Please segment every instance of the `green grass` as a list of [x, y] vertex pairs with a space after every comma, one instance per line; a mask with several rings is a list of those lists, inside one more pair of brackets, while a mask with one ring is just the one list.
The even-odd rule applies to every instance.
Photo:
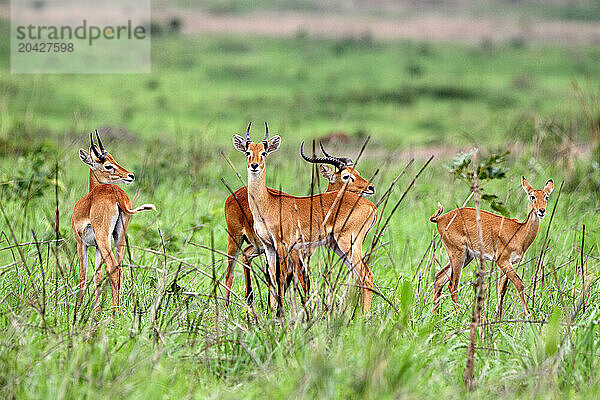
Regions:
[[[352, 318], [353, 298], [344, 312], [341, 298], [346, 271], [323, 250], [311, 259], [313, 294], [308, 304], [310, 317], [303, 319], [298, 294], [288, 293], [285, 319], [275, 324], [264, 305], [266, 293], [260, 278], [264, 262], [255, 262], [256, 320], [238, 298], [228, 310], [221, 299], [222, 291], [207, 274], [223, 281], [225, 259], [191, 243], [227, 250], [222, 206], [228, 193], [220, 178], [236, 188], [242, 185], [219, 152], [224, 151], [244, 176], [244, 157], [232, 148], [231, 136], [242, 131], [248, 121], [269, 121], [272, 131], [283, 135], [282, 148], [268, 158], [268, 184], [297, 195], [308, 192], [311, 168], [297, 156], [300, 142], [335, 131], [347, 132], [351, 143], [334, 149], [354, 157], [367, 134], [373, 138], [357, 168], [368, 178], [378, 169], [376, 202], [408, 161], [407, 148], [434, 145], [437, 149], [477, 145], [487, 149], [514, 148], [505, 164], [507, 178], [484, 183], [484, 192], [498, 194], [513, 217], [526, 218], [527, 200], [518, 183], [522, 174], [537, 188], [552, 177], [557, 185], [549, 206], [556, 209], [534, 292], [533, 283], [550, 218], [544, 219], [539, 235], [518, 270], [524, 281], [531, 315], [524, 317], [514, 288], [509, 286], [505, 304], [505, 320], [539, 321], [494, 323], [483, 328], [475, 357], [476, 398], [594, 397], [600, 387], [598, 355], [598, 308], [600, 169], [592, 125], [598, 116], [599, 48], [487, 47], [296, 38], [286, 40], [213, 36], [192, 38], [168, 37], [153, 41], [153, 73], [149, 75], [10, 75], [6, 61], [1, 67], [0, 200], [8, 218], [0, 223], [0, 388], [3, 397], [231, 398], [286, 397], [386, 398], [465, 397], [463, 376], [473, 293], [474, 263], [463, 272], [460, 292], [461, 306], [456, 313], [446, 297], [440, 315], [432, 314], [432, 276], [447, 260], [438, 243], [434, 255], [429, 247], [435, 228], [428, 220], [439, 200], [449, 209], [464, 202], [470, 189], [446, 171], [447, 156], [439, 157], [425, 170], [394, 215], [371, 262], [378, 289], [393, 305], [376, 295], [370, 316]], [[88, 146], [87, 132], [99, 126], [114, 127], [103, 141], [119, 162], [137, 174], [135, 185], [125, 188], [136, 205], [152, 201], [160, 212], [134, 216], [128, 232], [131, 254], [126, 257], [122, 295], [122, 316], [110, 317], [108, 287], [104, 292], [104, 312], [96, 318], [91, 316], [92, 293], [88, 286], [84, 306], [75, 317], [76, 249], [70, 226], [71, 207], [86, 191], [88, 169], [77, 159], [77, 149]], [[417, 159], [400, 180], [381, 216], [385, 219], [425, 160]], [[497, 269], [490, 266], [483, 321], [493, 322]], [[58, 166], [59, 244], [47, 242], [55, 238], [54, 168]], [[592, 119], [583, 112], [572, 82], [580, 85]], [[588, 144], [584, 153], [558, 152], [565, 144]], [[238, 266], [233, 289], [240, 299], [243, 295], [242, 274]], [[6, 30], [1, 31], [0, 59], [7, 60]], [[582, 225], [586, 225], [583, 263], [579, 262]], [[4, 248], [35, 239], [44, 243], [19, 247]], [[332, 299], [334, 308], [324, 309], [321, 301]], [[176, 277], [181, 291], [170, 290]], [[257, 127], [252, 136], [258, 139], [263, 133]], [[585, 307], [577, 308], [579, 298], [585, 298]], [[565, 181], [558, 203], [558, 186]], [[160, 311], [151, 312], [159, 300]]]
[[[474, 134], [489, 144], [503, 144], [515, 120], [534, 114], [563, 118], [580, 110], [571, 86], [572, 81], [594, 88], [600, 75], [600, 47], [562, 49], [545, 47], [473, 46], [373, 42], [369, 39], [318, 40], [303, 38], [288, 40], [210, 36], [197, 38], [174, 37], [155, 40], [153, 44], [153, 73], [149, 75], [67, 76], [61, 75], [35, 76], [3, 74], [0, 80], [0, 92], [6, 94], [3, 105], [9, 117], [2, 125], [6, 136], [11, 126], [26, 122], [31, 128], [76, 132], [101, 124], [121, 125], [143, 137], [159, 137], [173, 131], [209, 137], [229, 146], [222, 133], [239, 131], [247, 120], [268, 120], [279, 132], [309, 138], [335, 130], [354, 134], [364, 132], [396, 145], [450, 143], [469, 144]], [[4, 57], [4, 72], [8, 67], [8, 57]], [[5, 41], [2, 51], [6, 54], [8, 46]]]

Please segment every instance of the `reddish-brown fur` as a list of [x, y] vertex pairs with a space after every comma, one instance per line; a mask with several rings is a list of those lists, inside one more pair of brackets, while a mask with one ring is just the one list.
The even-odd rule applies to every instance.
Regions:
[[[225, 297], [228, 302], [233, 278], [233, 273], [238, 254], [242, 252], [242, 265], [244, 273], [246, 289], [246, 298], [248, 302], [252, 303], [252, 294], [250, 261], [257, 254], [260, 244], [254, 233], [254, 221], [249, 207], [247, 186], [243, 186], [226, 199], [224, 210], [228, 235], [228, 265], [225, 280], [226, 291]], [[375, 187], [360, 175], [353, 167], [332, 170], [325, 165], [321, 165], [321, 173], [329, 182], [326, 192], [339, 191], [343, 186], [342, 173], [349, 173], [352, 177], [346, 190], [359, 194], [371, 195]], [[296, 251], [292, 251], [290, 257], [292, 264], [292, 269], [296, 274], [306, 296], [310, 290], [309, 277], [309, 265], [303, 266]], [[288, 285], [293, 275], [288, 271], [282, 271], [286, 276], [286, 285]], [[242, 250], [241, 249], [243, 240], [247, 240], [251, 244]], [[268, 190], [276, 195], [282, 192], [269, 188]]]
[[[362, 255], [362, 244], [366, 235], [377, 219], [377, 209], [373, 203], [350, 191], [329, 192], [303, 197], [290, 196], [284, 193], [276, 194], [267, 189], [265, 174], [265, 157], [279, 147], [280, 137], [276, 136], [268, 140], [268, 135], [262, 143], [251, 143], [248, 131], [246, 140], [236, 134], [234, 138], [234, 148], [246, 154], [248, 171], [248, 202], [253, 217], [255, 234], [262, 243], [266, 253], [269, 273], [269, 289], [272, 309], [276, 307], [279, 315], [283, 311], [284, 277], [275, 270], [278, 264], [284, 272], [289, 249], [306, 247], [310, 250], [321, 245], [329, 245], [350, 268], [356, 276], [363, 295], [363, 310], [365, 314], [370, 309], [374, 276], [364, 261]], [[275, 282], [277, 282], [279, 291], [275, 292]]]
[[[110, 154], [104, 151], [102, 155], [92, 142], [89, 153], [80, 148], [80, 159], [90, 167], [89, 176], [89, 192], [75, 204], [72, 219], [72, 227], [77, 244], [79, 271], [79, 285], [78, 304], [82, 304], [85, 287], [88, 246], [96, 247], [96, 259], [94, 276], [96, 297], [95, 307], [100, 306], [101, 286], [101, 265], [106, 262], [111, 288], [112, 307], [120, 307], [121, 268], [125, 247], [125, 238], [130, 216], [144, 210], [156, 209], [152, 204], [145, 204], [132, 210], [129, 196], [118, 186], [112, 183], [131, 183], [134, 179], [133, 174], [118, 164]], [[110, 241], [111, 237], [115, 238], [116, 256], [112, 253]], [[100, 148], [104, 150], [100, 142]]]
[[[513, 264], [521, 261], [526, 251], [535, 239], [539, 229], [540, 221], [546, 214], [547, 199], [553, 189], [553, 183], [550, 179], [542, 190], [534, 190], [523, 176], [522, 185], [530, 200], [530, 211], [526, 220], [522, 223], [515, 219], [510, 219], [482, 210], [480, 212], [484, 254], [485, 259], [495, 261], [502, 272], [498, 282], [497, 316], [501, 319], [503, 298], [505, 294], [508, 280], [512, 282], [516, 288], [524, 308], [528, 310], [523, 292], [524, 286], [522, 281], [513, 268]], [[458, 306], [458, 285], [462, 269], [470, 263], [474, 257], [478, 257], [480, 249], [476, 219], [476, 210], [472, 208], [459, 208], [442, 215], [443, 208], [440, 204], [437, 211], [429, 220], [435, 223], [443, 245], [447, 252], [449, 260], [448, 264], [435, 275], [434, 290], [435, 311], [439, 305], [438, 300], [444, 286], [449, 282], [449, 288], [453, 302]]]

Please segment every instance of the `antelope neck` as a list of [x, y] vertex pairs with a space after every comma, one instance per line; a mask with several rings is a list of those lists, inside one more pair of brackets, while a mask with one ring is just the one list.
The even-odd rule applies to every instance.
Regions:
[[248, 172], [248, 199], [250, 208], [253, 214], [260, 215], [264, 215], [264, 210], [268, 209], [266, 206], [267, 198], [269, 195], [267, 188], [266, 181], [266, 171], [263, 169], [259, 175], [253, 174], [250, 172]]
[[526, 220], [521, 224], [524, 230], [523, 234], [528, 238], [525, 240], [525, 244], [530, 245], [535, 239], [537, 235], [539, 229], [540, 223], [540, 219], [534, 211], [535, 210], [531, 209]]
[[92, 169], [90, 169], [89, 174], [89, 188], [88, 192], [91, 192], [93, 188], [101, 184], [101, 183], [97, 178]]

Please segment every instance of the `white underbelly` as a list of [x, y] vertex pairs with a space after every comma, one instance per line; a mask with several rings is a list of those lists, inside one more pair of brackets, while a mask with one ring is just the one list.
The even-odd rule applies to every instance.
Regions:
[[[479, 258], [480, 254], [480, 252], [476, 250], [473, 250], [469, 249], [470, 256], [471, 256], [474, 258]], [[484, 260], [491, 261], [492, 261], [495, 259], [494, 255], [484, 252]]]
[[[509, 260], [511, 264], [513, 264], [518, 263], [521, 259], [521, 255], [513, 252], [510, 256]], [[484, 252], [484, 259], [488, 261], [492, 261], [496, 260], [497, 256], [497, 255]], [[479, 258], [479, 251], [469, 249], [469, 254], [474, 258]]]

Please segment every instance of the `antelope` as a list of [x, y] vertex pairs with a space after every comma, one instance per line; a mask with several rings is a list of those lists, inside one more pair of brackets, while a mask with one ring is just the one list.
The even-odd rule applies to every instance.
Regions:
[[[544, 188], [536, 191], [523, 176], [522, 186], [528, 197], [530, 205], [528, 216], [524, 222], [520, 222], [516, 219], [509, 219], [502, 216], [485, 211], [480, 211], [481, 225], [483, 241], [484, 260], [495, 261], [502, 272], [498, 280], [498, 297], [496, 311], [497, 317], [501, 319], [503, 298], [506, 292], [508, 279], [516, 288], [525, 311], [529, 312], [524, 295], [524, 285], [521, 279], [515, 271], [512, 265], [521, 261], [525, 253], [537, 236], [541, 220], [546, 214], [547, 201], [554, 187], [552, 179], [548, 180]], [[442, 205], [438, 203], [438, 210], [429, 220], [437, 225], [437, 229], [449, 259], [449, 263], [435, 275], [434, 284], [434, 312], [439, 306], [439, 297], [444, 286], [449, 282], [449, 290], [456, 307], [458, 307], [458, 285], [462, 269], [468, 265], [475, 257], [479, 257], [480, 249], [476, 219], [476, 210], [472, 208], [459, 208], [442, 215], [443, 209]]]
[[[94, 142], [90, 132], [90, 151], [79, 149], [79, 156], [82, 162], [89, 166], [89, 189], [87, 194], [76, 202], [72, 217], [72, 227], [77, 244], [79, 271], [79, 281], [78, 306], [82, 303], [85, 288], [88, 247], [96, 247], [94, 282], [96, 297], [95, 308], [100, 307], [101, 291], [101, 266], [105, 261], [111, 286], [111, 297], [113, 309], [120, 307], [121, 266], [124, 254], [126, 233], [129, 224], [130, 216], [144, 210], [157, 210], [153, 204], [145, 204], [132, 210], [130, 197], [115, 183], [131, 184], [134, 180], [134, 174], [124, 168], [117, 163], [111, 154], [106, 151], [96, 130], [97, 146]], [[112, 254], [110, 241], [111, 237], [115, 240], [116, 254]]]
[[[266, 157], [278, 149], [282, 138], [278, 135], [269, 139], [268, 125], [265, 123], [266, 134], [261, 143], [253, 143], [250, 138], [250, 124], [247, 130], [245, 139], [237, 134], [233, 136], [233, 147], [246, 155], [248, 174], [248, 203], [253, 219], [254, 234], [265, 251], [267, 260], [270, 303], [272, 309], [277, 308], [277, 315], [283, 315], [284, 274], [277, 274], [276, 268], [278, 264], [283, 272], [290, 251], [308, 248], [310, 253], [314, 247], [328, 246], [341, 258], [355, 276], [362, 291], [362, 309], [365, 314], [370, 309], [374, 276], [362, 257], [362, 245], [365, 237], [377, 220], [377, 210], [374, 204], [357, 194], [346, 191], [348, 180], [339, 192], [327, 192], [305, 197], [292, 196], [283, 192], [270, 191], [266, 184]], [[278, 293], [274, 290], [277, 281]]]
[[[248, 200], [248, 187], [244, 186], [229, 196], [226, 200], [224, 210], [228, 235], [228, 265], [225, 280], [226, 289], [225, 298], [228, 303], [233, 279], [233, 271], [239, 255], [241, 253], [245, 279], [247, 302], [251, 304], [253, 299], [250, 272], [250, 264], [252, 259], [263, 251], [260, 241], [256, 238], [253, 227], [254, 223]], [[304, 154], [302, 141], [300, 152], [303, 159], [310, 163], [320, 163], [320, 174], [328, 181], [327, 192], [338, 191], [348, 182], [346, 190], [367, 197], [373, 195], [375, 191], [375, 186], [362, 177], [354, 168], [354, 163], [352, 159], [345, 157], [335, 157], [327, 153], [320, 142], [320, 147], [325, 157], [309, 157]], [[310, 289], [310, 284], [308, 278], [308, 265], [305, 269], [294, 250], [290, 257], [293, 265], [293, 269], [296, 273], [306, 295]], [[280, 195], [280, 191], [269, 188], [267, 189], [275, 195]], [[286, 287], [290, 282], [292, 274], [287, 274], [286, 281]], [[241, 246], [244, 241], [248, 242], [250, 245], [242, 250]], [[333, 165], [333, 169], [325, 164]]]

